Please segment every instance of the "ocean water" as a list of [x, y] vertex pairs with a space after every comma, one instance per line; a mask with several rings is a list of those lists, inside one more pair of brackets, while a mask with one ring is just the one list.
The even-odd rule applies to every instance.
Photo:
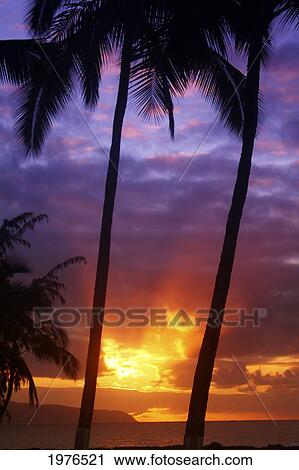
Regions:
[[[269, 445], [281, 444], [287, 446], [299, 446], [299, 421], [293, 421], [279, 421], [275, 424], [270, 421], [239, 421], [211, 422], [207, 423], [206, 436], [206, 444], [215, 441], [227, 446], [232, 445], [251, 445], [257, 447], [263, 447]], [[91, 441], [91, 447], [105, 448], [142, 446], [159, 447], [182, 444], [184, 428], [184, 423], [127, 423], [125, 424], [97, 424], [93, 425]], [[62, 426], [48, 425], [32, 425], [28, 427], [21, 425], [0, 424], [0, 449], [26, 449], [30, 448], [65, 449], [72, 448], [75, 431], [75, 427], [71, 425]]]

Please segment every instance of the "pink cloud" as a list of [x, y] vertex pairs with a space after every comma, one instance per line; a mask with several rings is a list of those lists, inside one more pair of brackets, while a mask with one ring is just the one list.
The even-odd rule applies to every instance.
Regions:
[[270, 140], [264, 139], [265, 140], [261, 140], [256, 143], [256, 149], [259, 151], [264, 152], [268, 152], [275, 156], [279, 156], [280, 157], [288, 155], [288, 152], [285, 147], [284, 143], [278, 140], [274, 140], [274, 139]]
[[295, 69], [290, 68], [281, 70], [277, 73], [275, 73], [275, 78], [280, 82], [284, 82], [296, 80], [299, 78], [299, 71], [296, 67], [296, 69]]
[[62, 143], [67, 146], [74, 147], [85, 145], [87, 141], [86, 140], [86, 139], [78, 137], [66, 137], [62, 139]]
[[144, 139], [145, 137], [142, 131], [136, 127], [128, 125], [129, 126], [125, 126], [123, 130], [123, 136], [126, 138], [134, 139], [136, 138], [140, 139]]

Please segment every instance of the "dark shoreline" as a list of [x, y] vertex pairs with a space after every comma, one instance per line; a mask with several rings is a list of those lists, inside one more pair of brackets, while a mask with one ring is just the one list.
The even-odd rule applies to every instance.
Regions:
[[[203, 450], [299, 450], [299, 446], [284, 446], [280, 444], [270, 445], [263, 447], [246, 446], [242, 445], [238, 446], [224, 446], [217, 442], [213, 442], [205, 446]], [[100, 449], [95, 447], [95, 450], [182, 450], [183, 448], [180, 444], [175, 446], [156, 447], [142, 446], [126, 447], [104, 448]]]
[[[265, 447], [257, 447], [248, 445], [232, 446], [224, 446], [216, 441], [204, 446], [203, 450], [224, 450], [222, 451], [231, 450], [299, 450], [299, 445], [293, 446], [284, 446], [280, 444], [269, 445]], [[150, 446], [128, 446], [120, 447], [122, 446], [108, 448], [108, 447], [99, 448], [99, 447], [94, 448], [90, 448], [89, 450], [102, 451], [113, 450], [117, 451], [132, 450], [136, 451], [141, 450], [157, 451], [168, 450], [183, 450], [182, 445], [175, 445], [173, 446], [156, 447]], [[31, 447], [33, 448], [23, 450], [53, 450], [57, 451], [74, 450], [70, 448], [65, 449], [43, 448]], [[13, 449], [0, 449], [3, 450], [15, 450]]]

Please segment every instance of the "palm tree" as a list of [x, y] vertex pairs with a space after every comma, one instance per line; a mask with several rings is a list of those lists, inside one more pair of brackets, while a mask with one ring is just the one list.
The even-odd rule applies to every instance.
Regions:
[[[152, 32], [152, 27], [149, 23], [148, 18], [149, 12], [143, 9], [143, 2], [132, 5], [132, 2], [124, 2], [119, 6], [116, 2], [109, 1], [105, 2], [85, 2], [82, 8], [78, 5], [78, 14], [74, 16], [74, 7], [65, 6], [64, 13], [60, 13], [59, 22], [54, 18], [55, 40], [61, 31], [64, 37], [58, 39], [65, 41], [65, 31], [67, 30], [67, 41], [77, 53], [76, 59], [81, 71], [81, 77], [83, 84], [83, 97], [86, 104], [94, 107], [98, 100], [98, 93], [102, 64], [109, 59], [112, 44], [115, 49], [121, 48], [119, 87], [113, 123], [112, 141], [110, 150], [101, 228], [99, 249], [93, 305], [94, 311], [91, 328], [82, 403], [75, 443], [76, 448], [88, 448], [90, 429], [94, 405], [102, 331], [102, 321], [105, 305], [110, 255], [112, 223], [118, 176], [122, 127], [127, 103], [131, 69], [133, 59], [145, 60], [144, 50], [145, 42], [145, 37], [149, 38], [149, 33], [145, 34], [143, 30]], [[153, 87], [154, 99], [149, 98], [142, 108], [143, 113], [148, 114], [157, 110], [161, 113], [168, 111], [170, 116], [170, 128], [173, 133], [173, 107], [169, 91], [160, 72], [156, 81], [156, 91]], [[48, 16], [41, 17], [40, 13], [44, 2], [36, 2], [30, 14], [31, 27], [39, 34], [44, 26], [49, 25], [55, 9], [46, 12]], [[36, 109], [32, 114], [32, 119], [24, 133], [23, 117], [21, 117], [22, 124], [20, 130], [29, 151], [37, 149], [39, 144], [32, 146], [32, 129], [40, 142], [40, 129], [34, 129], [33, 114], [39, 115], [42, 109]], [[28, 123], [28, 100], [25, 105], [21, 102], [21, 106], [25, 110], [24, 115]], [[137, 81], [140, 76], [140, 65], [133, 72]], [[44, 89], [47, 110], [49, 106], [49, 99], [48, 90]], [[35, 88], [34, 93], [40, 94]], [[43, 127], [44, 121], [39, 120]], [[42, 106], [43, 95], [40, 101]]]
[[[196, 38], [199, 47], [188, 56], [188, 50], [177, 42], [177, 33], [180, 27], [180, 18], [184, 12], [181, 2], [140, 0], [135, 2], [104, 0], [78, 2], [64, 1], [47, 2], [40, 0], [35, 0], [28, 16], [31, 30], [46, 41], [63, 44], [61, 49], [69, 51], [66, 69], [62, 60], [54, 69], [47, 60], [34, 71], [32, 79], [22, 86], [17, 117], [18, 135], [25, 144], [28, 153], [35, 153], [39, 151], [54, 118], [65, 105], [72, 94], [76, 77], [81, 84], [83, 100], [86, 105], [94, 107], [98, 101], [102, 67], [110, 59], [112, 51], [121, 49], [120, 60], [120, 73], [104, 199], [93, 304], [94, 314], [91, 328], [81, 409], [75, 444], [76, 448], [88, 448], [89, 436], [95, 397], [102, 332], [102, 320], [104, 312], [108, 279], [113, 213], [117, 187], [122, 129], [130, 85], [134, 103], [143, 118], [154, 116], [158, 119], [167, 113], [169, 117], [170, 133], [174, 134], [174, 125], [172, 97], [183, 93], [190, 80], [195, 80], [205, 97], [210, 100], [220, 113], [223, 120], [229, 127], [239, 132], [242, 126], [242, 112], [239, 96], [234, 93], [244, 77], [219, 54], [225, 50], [221, 21], [214, 26], [220, 40], [211, 39], [210, 25], [206, 26], [196, 2], [192, 2], [201, 27]], [[189, 25], [185, 23], [185, 28], [189, 33]]]
[[39, 310], [43, 308], [50, 308], [56, 300], [65, 303], [61, 293], [65, 286], [59, 279], [59, 273], [72, 264], [78, 264], [86, 261], [81, 256], [69, 259], [51, 269], [47, 274], [40, 278], [31, 280], [29, 283], [19, 279], [31, 273], [27, 263], [14, 256], [15, 246], [19, 245], [30, 248], [30, 244], [23, 237], [27, 230], [33, 230], [36, 224], [49, 219], [45, 214], [36, 215], [32, 213], [24, 213], [12, 219], [4, 221], [0, 228], [0, 374], [0, 421], [6, 413], [13, 391], [17, 392], [23, 385], [28, 385], [30, 404], [39, 403], [34, 378], [26, 361], [26, 355], [32, 355], [40, 362], [52, 362], [61, 367], [66, 376], [75, 380], [78, 374], [79, 366], [78, 360], [68, 351], [68, 338], [66, 333], [61, 327], [56, 325], [51, 319], [43, 320], [36, 326], [40, 315]]
[[299, 1], [255, 0], [242, 0], [238, 2], [231, 2], [226, 5], [227, 18], [235, 41], [237, 51], [245, 55], [247, 59], [247, 81], [244, 99], [244, 123], [242, 135], [242, 150], [230, 208], [226, 225], [225, 234], [212, 298], [210, 311], [195, 371], [183, 446], [187, 449], [199, 449], [203, 446], [206, 412], [210, 387], [227, 297], [228, 295], [241, 220], [248, 190], [252, 158], [259, 119], [259, 107], [260, 93], [259, 88], [261, 67], [266, 63], [271, 47], [271, 27], [274, 21], [279, 15], [283, 15], [284, 23], [298, 21]]

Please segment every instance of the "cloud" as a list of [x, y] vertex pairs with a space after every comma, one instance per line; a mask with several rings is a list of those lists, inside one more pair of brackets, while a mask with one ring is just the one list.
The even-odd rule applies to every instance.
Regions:
[[275, 389], [279, 386], [286, 387], [289, 389], [295, 390], [299, 388], [299, 367], [294, 367], [286, 369], [282, 372], [278, 372], [271, 374], [262, 374], [260, 370], [255, 371], [252, 375], [252, 379], [256, 385], [268, 385]]
[[232, 360], [228, 362], [221, 362], [217, 363], [217, 366], [213, 376], [213, 381], [214, 385], [218, 388], [230, 388], [238, 386], [246, 385], [247, 381], [245, 377], [248, 373], [244, 364], [239, 364], [243, 371], [243, 375], [240, 370]]
[[[139, 305], [194, 309], [199, 306], [208, 308], [236, 167], [236, 162], [231, 159], [220, 159], [224, 148], [193, 160], [191, 171], [181, 183], [178, 178], [188, 159], [180, 157], [169, 156], [140, 160], [124, 154], [121, 169], [125, 182], [119, 182], [114, 221], [113, 242], [108, 303], [126, 307]], [[296, 259], [299, 248], [297, 213], [296, 185], [299, 175], [299, 165], [292, 164], [283, 167], [254, 166], [251, 187], [243, 220], [228, 306], [239, 305], [246, 308], [265, 307], [270, 313], [259, 329], [234, 330], [226, 328], [220, 346], [220, 355], [257, 353], [272, 354], [295, 351], [298, 346], [298, 334], [299, 322], [296, 313], [298, 264], [288, 264], [288, 259]], [[94, 149], [83, 159], [72, 156], [73, 148], [80, 154], [84, 142], [58, 138], [49, 144], [44, 158], [38, 162], [24, 162], [18, 158], [10, 160], [10, 151], [2, 162], [0, 200], [1, 212], [5, 218], [26, 210], [49, 213], [50, 223], [31, 235], [33, 248], [31, 254], [36, 272], [43, 272], [53, 264], [73, 255], [84, 255], [88, 261], [88, 268], [72, 270], [69, 275], [67, 298], [70, 303], [85, 305], [91, 302], [104, 185], [107, 162], [106, 158], [97, 159]], [[295, 301], [284, 295], [285, 291], [293, 292]], [[10, 147], [17, 156], [18, 146]], [[8, 132], [3, 135], [9, 143]], [[288, 330], [292, 321], [292, 332]], [[251, 342], [254, 337], [260, 341]], [[195, 339], [190, 345], [197, 344]]]

